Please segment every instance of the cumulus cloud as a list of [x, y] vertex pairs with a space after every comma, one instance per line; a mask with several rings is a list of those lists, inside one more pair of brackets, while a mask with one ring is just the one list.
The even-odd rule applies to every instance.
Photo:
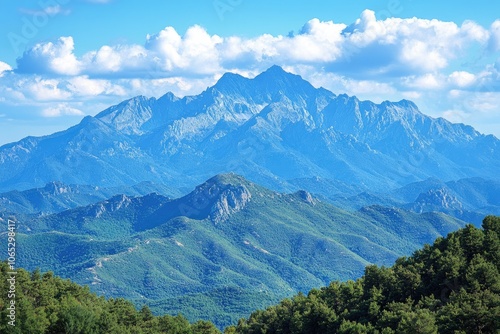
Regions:
[[[124, 45], [104, 46], [79, 58], [74, 55], [74, 40], [70, 37], [61, 37], [58, 41], [38, 44], [24, 53], [18, 61], [18, 71], [26, 73], [52, 73], [60, 75], [94, 75], [114, 77], [162, 77], [184, 75], [213, 75], [228, 70], [237, 69], [242, 70], [263, 69], [273, 64], [293, 66], [313, 64], [338, 73], [368, 77], [399, 75], [418, 75], [444, 69], [471, 43], [495, 44], [489, 32], [474, 22], [466, 21], [460, 26], [454, 23], [435, 20], [389, 18], [378, 21], [373, 11], [365, 10], [354, 24], [348, 25], [314, 19], [306, 23], [298, 33], [286, 36], [265, 34], [252, 38], [243, 38], [235, 36], [222, 37], [209, 34], [203, 27], [196, 25], [189, 28], [182, 36], [172, 27], [167, 27], [157, 34], [147, 35], [144, 45]], [[496, 30], [495, 23], [491, 29]]]
[[145, 46], [149, 51], [155, 63], [161, 69], [168, 72], [177, 72], [177, 70], [191, 71], [196, 73], [207, 74], [213, 73], [220, 70], [218, 46], [223, 42], [222, 38], [216, 35], [210, 36], [202, 26], [195, 25], [187, 30], [184, 36], [180, 36], [173, 27], [168, 27], [157, 34], [153, 35], [148, 35]]
[[449, 81], [450, 79], [451, 83], [461, 88], [470, 86], [471, 85], [476, 81], [476, 77], [474, 74], [464, 71], [454, 71], [449, 77]]
[[96, 79], [91, 79], [87, 76], [78, 76], [69, 79], [64, 82], [64, 85], [67, 91], [71, 92], [73, 96], [91, 97], [100, 95], [104, 94], [107, 95], [126, 96], [126, 90], [118, 84], [113, 84], [110, 80]]
[[43, 79], [40, 77], [36, 77], [31, 80], [29, 79], [24, 80], [20, 80], [17, 84], [19, 89], [26, 91], [25, 95], [28, 95], [37, 101], [53, 101], [66, 100], [71, 97], [71, 93], [62, 88], [59, 80], [55, 79]]
[[45, 74], [70, 75], [75, 75], [80, 72], [82, 65], [80, 61], [76, 57], [73, 52], [74, 48], [74, 42], [72, 36], [68, 37], [60, 37], [55, 43], [51, 42], [45, 43], [38, 43], [32, 48], [24, 52], [23, 56], [17, 59], [17, 72], [22, 73]]
[[0, 62], [0, 77], [2, 77], [4, 72], [9, 71], [13, 70], [12, 69], [11, 66], [6, 63], [5, 63], [1, 61]]
[[490, 31], [491, 29], [491, 33], [489, 42], [490, 50], [493, 51], [499, 51], [500, 49], [500, 19], [494, 22], [491, 26]]
[[435, 90], [443, 87], [445, 83], [442, 76], [437, 75], [432, 73], [428, 73], [420, 76], [410, 76], [402, 79], [402, 83], [406, 86], [413, 89], [426, 90]]
[[488, 37], [488, 33], [485, 29], [473, 22], [467, 21], [460, 26], [452, 22], [444, 22], [436, 20], [389, 18], [385, 20], [377, 20], [373, 11], [365, 10], [356, 22], [344, 30], [345, 39], [343, 44], [344, 56], [333, 68], [340, 71], [345, 67], [353, 74], [359, 73], [363, 76], [371, 75], [376, 76], [385, 75], [420, 74], [443, 69], [449, 65], [450, 60], [455, 59], [469, 45], [475, 42], [484, 44]]
[[144, 47], [137, 45], [124, 45], [110, 46], [104, 45], [99, 50], [89, 52], [82, 57], [82, 66], [85, 72], [92, 75], [106, 75], [115, 76], [118, 72], [122, 72], [120, 76], [137, 75], [141, 76], [148, 68], [148, 63], [149, 61], [147, 51]]
[[232, 37], [225, 39], [221, 46], [220, 51], [222, 64], [226, 67], [231, 67], [235, 66], [248, 68], [255, 67], [255, 64], [261, 64], [261, 69], [274, 64], [289, 64], [289, 65], [321, 63], [326, 63], [334, 61], [340, 57], [342, 53], [341, 47], [343, 39], [341, 32], [347, 26], [344, 24], [336, 24], [332, 22], [322, 22], [317, 19], [312, 19], [303, 26], [299, 34], [291, 36], [274, 36], [266, 34], [250, 39], [244, 39], [237, 37]]
[[84, 114], [82, 111], [76, 108], [72, 107], [67, 103], [60, 103], [55, 106], [46, 108], [42, 110], [42, 116], [45, 117], [58, 117], [67, 115], [70, 116], [83, 116]]

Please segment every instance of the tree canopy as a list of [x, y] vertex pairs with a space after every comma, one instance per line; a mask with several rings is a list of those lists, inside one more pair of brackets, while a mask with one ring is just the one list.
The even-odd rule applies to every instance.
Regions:
[[[174, 316], [167, 315], [155, 317], [146, 305], [138, 311], [132, 303], [123, 299], [106, 299], [91, 292], [87, 286], [82, 287], [70, 281], [54, 276], [51, 272], [41, 273], [37, 270], [31, 273], [22, 269], [17, 270], [15, 286], [15, 298], [8, 298], [9, 283], [7, 279], [11, 276], [7, 263], [1, 261], [0, 266], [0, 333], [41, 333], [92, 334], [102, 333], [131, 334], [169, 333], [174, 334], [212, 334], [221, 333], [211, 322], [201, 321], [191, 324], [182, 315]], [[15, 300], [15, 326], [9, 325], [9, 314], [8, 306], [11, 300]]]
[[284, 300], [278, 305], [254, 312], [248, 319], [241, 320], [231, 330], [236, 333], [379, 333], [499, 333], [500, 326], [500, 217], [489, 216], [484, 219], [481, 230], [469, 224], [464, 228], [450, 234], [445, 238], [438, 238], [432, 246], [426, 245], [411, 256], [398, 259], [392, 267], [379, 267], [372, 265], [367, 267], [363, 276], [355, 281], [333, 282], [327, 287], [311, 290], [307, 296], [300, 293], [293, 298]]

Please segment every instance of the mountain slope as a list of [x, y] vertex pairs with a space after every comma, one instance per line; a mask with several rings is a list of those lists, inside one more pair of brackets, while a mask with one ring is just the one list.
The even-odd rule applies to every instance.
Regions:
[[68, 184], [91, 184], [99, 186], [131, 185], [144, 181], [167, 184], [183, 191], [218, 173], [236, 172], [254, 181], [277, 190], [293, 191], [311, 186], [313, 178], [324, 180], [325, 184], [345, 184], [348, 188], [373, 191], [393, 189], [432, 177], [444, 180], [455, 180], [474, 177], [497, 180], [500, 167], [499, 140], [493, 136], [482, 135], [470, 127], [426, 116], [410, 101], [374, 103], [343, 95], [336, 95], [322, 88], [315, 88], [299, 76], [285, 72], [280, 67], [274, 66], [251, 80], [235, 74], [226, 74], [214, 85], [198, 95], [178, 98], [170, 92], [158, 99], [139, 96], [113, 106], [93, 117], [87, 117], [79, 124], [65, 131], [40, 138], [31, 137], [0, 147], [0, 190], [27, 189], [58, 181]]
[[[18, 263], [28, 269], [39, 267], [43, 270], [50, 268], [55, 272], [83, 284], [89, 284], [94, 291], [110, 296], [128, 297], [139, 304], [152, 303], [156, 310], [182, 311], [171, 305], [172, 300], [180, 300], [185, 307], [188, 301], [213, 298], [207, 305], [217, 305], [220, 314], [234, 310], [236, 306], [220, 303], [221, 291], [230, 291], [234, 301], [240, 298], [250, 301], [247, 308], [242, 306], [225, 321], [234, 321], [251, 310], [251, 305], [262, 307], [298, 291], [304, 291], [332, 280], [343, 280], [358, 277], [368, 263], [389, 264], [399, 256], [410, 252], [422, 244], [463, 226], [463, 222], [441, 214], [431, 213], [421, 215], [400, 210], [381, 207], [372, 207], [356, 212], [343, 211], [317, 199], [304, 191], [287, 194], [271, 191], [234, 174], [225, 174], [211, 178], [186, 196], [174, 200], [155, 194], [139, 197], [117, 196], [95, 204], [33, 219], [18, 222], [19, 240]], [[191, 314], [215, 314], [201, 304], [190, 305]]]
[[432, 246], [427, 245], [409, 257], [399, 258], [392, 267], [368, 266], [363, 277], [353, 282], [332, 282], [326, 287], [311, 290], [307, 296], [299, 294], [263, 311], [256, 311], [246, 320], [241, 320], [236, 327], [231, 328], [231, 332], [244, 334], [261, 333], [442, 333], [499, 333], [500, 324], [500, 217], [489, 216], [484, 219], [481, 230], [471, 225], [436, 240]]

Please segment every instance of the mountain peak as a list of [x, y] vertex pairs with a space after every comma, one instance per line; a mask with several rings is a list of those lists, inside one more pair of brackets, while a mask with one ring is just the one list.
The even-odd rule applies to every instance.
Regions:
[[158, 101], [154, 97], [150, 98], [140, 95], [124, 101], [117, 105], [111, 107], [99, 113], [95, 118], [100, 120], [125, 134], [142, 134], [141, 126], [152, 118], [154, 104]]
[[273, 65], [265, 71], [263, 73], [273, 74], [275, 75], [279, 75], [290, 74], [290, 73], [285, 71], [281, 66], [277, 65]]
[[236, 73], [226, 72], [217, 82], [212, 88], [223, 92], [227, 94], [237, 94], [246, 91], [248, 82], [250, 82], [250, 79], [244, 77]]
[[291, 99], [305, 98], [309, 96], [317, 95], [317, 89], [299, 75], [288, 72], [279, 66], [274, 65], [254, 78], [253, 81], [263, 94], [269, 94], [274, 97], [283, 95]]
[[205, 182], [211, 184], [216, 184], [221, 186], [226, 185], [231, 185], [235, 186], [244, 185], [248, 185], [251, 183], [243, 177], [237, 174], [233, 173], [223, 173], [214, 176]]
[[158, 102], [166, 101], [173, 102], [177, 101], [180, 99], [175, 94], [169, 91], [158, 99]]
[[303, 190], [296, 191], [293, 195], [297, 197], [302, 201], [313, 206], [316, 205], [317, 201], [312, 195], [312, 194], [307, 191]]
[[249, 190], [252, 184], [242, 177], [232, 173], [227, 174], [220, 174], [213, 177], [195, 188], [195, 190], [181, 199], [179, 206], [182, 215], [199, 219], [209, 218], [213, 223], [217, 224], [226, 221], [233, 214], [242, 210], [250, 200], [252, 196]]
[[304, 81], [301, 76], [285, 71], [283, 68], [277, 65], [273, 65], [265, 71], [256, 76], [255, 79], [260, 80], [258, 79], [265, 80], [281, 80], [285, 79], [290, 80], [295, 80], [299, 79], [303, 81]]
[[413, 204], [413, 210], [417, 212], [435, 211], [439, 211], [439, 208], [463, 210], [463, 205], [460, 201], [451, 190], [446, 187], [443, 187], [435, 189], [431, 189], [424, 193], [420, 194]]

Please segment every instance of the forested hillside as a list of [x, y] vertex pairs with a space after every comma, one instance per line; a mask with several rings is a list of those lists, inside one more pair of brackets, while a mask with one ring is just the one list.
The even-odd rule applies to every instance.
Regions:
[[[500, 217], [489, 216], [484, 219], [481, 230], [471, 225], [450, 234], [445, 238], [438, 238], [432, 246], [426, 245], [409, 257], [399, 258], [392, 267], [367, 266], [363, 277], [355, 281], [333, 282], [327, 287], [311, 290], [307, 295], [299, 294], [265, 310], [256, 311], [247, 319], [241, 319], [237, 325], [225, 329], [225, 333], [405, 333], [499, 333], [500, 326]], [[214, 325], [204, 320], [191, 324], [182, 316], [154, 316], [146, 306], [137, 311], [131, 303], [122, 299], [107, 299], [95, 295], [86, 287], [55, 277], [52, 273], [28, 272], [21, 269], [17, 271], [15, 295], [16, 327], [9, 326], [8, 309], [9, 269], [7, 263], [0, 263], [0, 333], [220, 333]]]
[[[47, 333], [83, 334], [99, 333], [112, 334], [172, 333], [181, 334], [205, 334], [220, 333], [213, 324], [202, 320], [192, 325], [182, 316], [154, 316], [146, 305], [138, 311], [132, 303], [123, 299], [106, 299], [90, 292], [89, 288], [80, 286], [68, 280], [64, 280], [55, 276], [50, 272], [41, 274], [38, 270], [30, 273], [22, 269], [17, 270], [15, 285], [15, 298], [8, 298], [10, 284], [8, 279], [14, 275], [9, 274], [10, 270], [6, 262], [0, 262], [0, 333], [24, 334]], [[8, 317], [11, 313], [9, 309], [11, 301], [15, 301], [15, 318]]]
[[237, 327], [228, 329], [228, 332], [245, 333], [408, 333], [498, 333], [500, 329], [500, 217], [487, 216], [483, 221], [482, 230], [470, 225], [443, 238], [438, 238], [432, 246], [427, 245], [407, 258], [399, 258], [391, 268], [368, 266], [363, 277], [355, 281], [333, 282], [327, 287], [310, 291], [307, 296], [300, 294], [266, 310], [254, 312], [248, 320], [241, 320]]
[[[394, 208], [371, 206], [355, 212], [341, 210], [304, 191], [289, 194], [277, 193], [232, 173], [218, 175], [205, 182], [184, 197], [172, 199], [156, 194], [137, 197], [118, 195], [101, 202], [53, 214], [19, 218], [17, 241], [20, 245], [17, 254], [17, 266], [30, 270], [51, 271], [78, 284], [90, 286], [91, 291], [103, 296], [128, 299], [138, 307], [147, 304], [155, 314], [184, 314], [189, 321], [208, 320], [222, 328], [235, 323], [255, 310], [268, 307], [299, 292], [326, 285], [331, 282], [359, 278], [368, 264], [392, 265], [399, 256], [409, 255], [416, 249], [466, 225], [463, 221], [436, 212], [418, 214]], [[6, 238], [0, 237], [0, 249], [7, 248]]]

